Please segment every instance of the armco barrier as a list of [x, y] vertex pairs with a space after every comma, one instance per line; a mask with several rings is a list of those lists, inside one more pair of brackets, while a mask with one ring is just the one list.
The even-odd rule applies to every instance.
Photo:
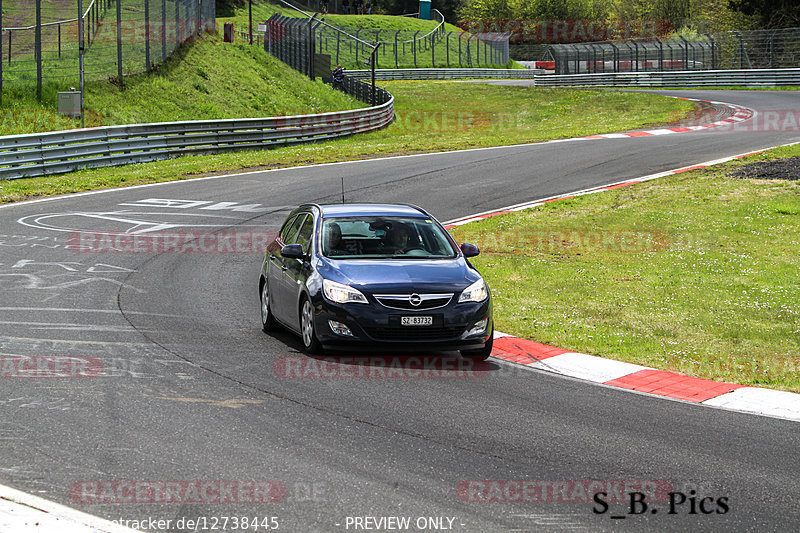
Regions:
[[[495, 78], [518, 79], [531, 79], [544, 71], [536, 69], [502, 69], [480, 68], [420, 68], [416, 69], [375, 69], [376, 80], [419, 80], [442, 79], [482, 79]], [[347, 75], [361, 79], [368, 78], [372, 75], [370, 70], [348, 70]]]
[[771, 87], [788, 86], [800, 86], [800, 67], [789, 69], [754, 69], [732, 70], [695, 71], [606, 73], [565, 75], [551, 75], [535, 76], [535, 86], [627, 86], [650, 87], [667, 87], [688, 86], [692, 87], [715, 86]]
[[394, 114], [394, 99], [390, 94], [387, 102], [374, 107], [322, 114], [263, 118], [195, 121], [113, 126], [47, 133], [41, 133], [0, 137], [0, 180], [62, 173], [82, 169], [162, 160], [181, 155], [211, 153], [260, 148], [311, 141], [317, 141], [380, 129], [392, 122]]

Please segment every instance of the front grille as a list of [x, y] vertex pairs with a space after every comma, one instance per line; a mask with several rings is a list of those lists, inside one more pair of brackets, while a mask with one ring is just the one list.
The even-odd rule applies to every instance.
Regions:
[[453, 296], [452, 292], [445, 294], [419, 294], [420, 304], [416, 306], [411, 303], [411, 294], [387, 295], [375, 295], [376, 300], [384, 306], [388, 308], [406, 310], [427, 310], [434, 309], [446, 306], [451, 300]]
[[415, 341], [416, 340], [448, 340], [460, 337], [466, 326], [386, 326], [384, 327], [377, 327], [365, 328], [365, 330], [370, 337], [380, 340]]

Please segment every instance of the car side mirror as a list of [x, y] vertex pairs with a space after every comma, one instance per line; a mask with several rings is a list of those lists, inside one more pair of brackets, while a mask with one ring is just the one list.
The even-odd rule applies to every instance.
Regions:
[[480, 252], [478, 246], [470, 243], [464, 243], [459, 246], [464, 256], [467, 258], [478, 256]]
[[307, 259], [301, 244], [290, 244], [285, 246], [281, 250], [281, 256], [285, 258], [290, 258], [303, 260]]

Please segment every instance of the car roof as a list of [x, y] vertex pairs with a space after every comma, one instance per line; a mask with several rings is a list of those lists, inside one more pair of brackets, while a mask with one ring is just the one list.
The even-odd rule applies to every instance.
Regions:
[[419, 208], [413, 205], [395, 204], [380, 204], [354, 203], [352, 204], [331, 204], [318, 206], [322, 209], [323, 217], [367, 216], [398, 216], [429, 217], [429, 215]]

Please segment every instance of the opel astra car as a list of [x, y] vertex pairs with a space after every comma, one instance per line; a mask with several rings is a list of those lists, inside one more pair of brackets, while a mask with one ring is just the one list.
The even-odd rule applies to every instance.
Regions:
[[329, 205], [305, 204], [292, 211], [267, 247], [259, 280], [262, 325], [265, 332], [270, 332], [279, 325], [300, 336], [306, 352], [311, 354], [320, 353], [327, 348], [344, 349], [366, 346], [420, 350], [460, 350], [464, 357], [484, 359], [490, 355], [493, 341], [492, 296], [483, 278], [467, 259], [480, 253], [475, 245], [467, 243], [457, 245], [450, 234], [433, 216], [415, 205], [353, 204]]

